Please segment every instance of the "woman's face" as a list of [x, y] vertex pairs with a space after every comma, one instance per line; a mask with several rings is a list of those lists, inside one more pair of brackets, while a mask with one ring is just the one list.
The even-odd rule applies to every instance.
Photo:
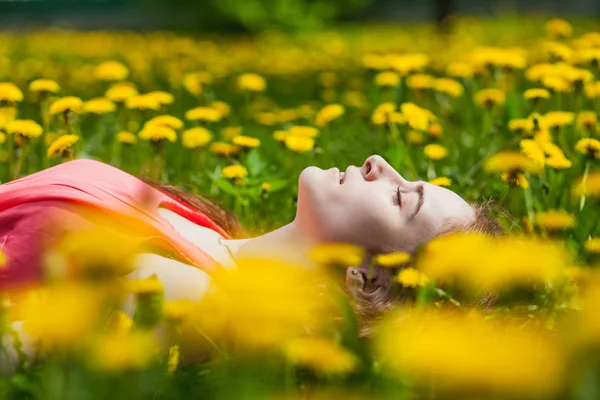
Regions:
[[335, 168], [325, 170], [315, 167], [306, 168], [300, 175], [298, 205], [296, 220], [305, 231], [316, 240], [322, 242], [344, 242], [356, 244], [376, 252], [403, 251], [411, 252], [433, 238], [453, 224], [468, 223], [474, 218], [474, 213], [469, 204], [452, 191], [423, 181], [407, 181], [380, 156], [375, 155], [368, 158], [362, 167], [349, 166], [344, 173]]

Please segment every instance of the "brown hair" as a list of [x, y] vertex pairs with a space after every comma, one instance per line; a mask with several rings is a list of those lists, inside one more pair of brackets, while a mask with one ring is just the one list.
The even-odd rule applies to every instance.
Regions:
[[[361, 336], [365, 337], [371, 334], [376, 324], [386, 312], [395, 307], [399, 302], [408, 300], [414, 296], [414, 289], [394, 286], [392, 269], [375, 265], [371, 267], [372, 259], [368, 256], [358, 268], [365, 277], [366, 271], [370, 268], [369, 289], [352, 291], [358, 316]], [[509, 219], [511, 218], [501, 209], [495, 206], [491, 200], [480, 204], [476, 203], [470, 205], [474, 212], [474, 219], [467, 223], [452, 223], [436, 237], [458, 232], [475, 232], [490, 236], [500, 236], [505, 234], [506, 230], [495, 216], [499, 214]], [[470, 302], [474, 306], [488, 308], [495, 303], [496, 296], [488, 291], [484, 291], [474, 295]], [[407, 264], [404, 268], [411, 266]]]

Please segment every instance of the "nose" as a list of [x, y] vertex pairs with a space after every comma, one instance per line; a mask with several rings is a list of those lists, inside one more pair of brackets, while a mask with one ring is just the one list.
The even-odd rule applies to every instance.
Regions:
[[367, 181], [373, 181], [377, 179], [382, 176], [389, 175], [397, 178], [401, 178], [398, 172], [391, 167], [387, 161], [382, 157], [378, 155], [373, 155], [368, 157], [365, 162], [361, 168], [363, 175]]

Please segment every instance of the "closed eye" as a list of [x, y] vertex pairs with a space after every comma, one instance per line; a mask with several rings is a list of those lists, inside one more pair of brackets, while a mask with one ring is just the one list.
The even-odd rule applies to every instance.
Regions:
[[402, 204], [401, 202], [402, 198], [401, 194], [400, 187], [397, 187], [396, 190], [396, 197], [397, 205], [401, 208], [402, 208]]

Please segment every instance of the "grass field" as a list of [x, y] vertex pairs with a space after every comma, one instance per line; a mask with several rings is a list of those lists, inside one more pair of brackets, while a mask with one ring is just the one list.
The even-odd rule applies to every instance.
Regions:
[[[164, 302], [161, 285], [153, 280], [114, 285], [124, 267], [123, 254], [138, 244], [134, 238], [98, 232], [72, 238], [50, 256], [48, 264], [94, 272], [76, 280], [53, 280], [42, 290], [27, 292], [14, 307], [12, 292], [0, 310], [0, 332], [12, 336], [9, 320], [21, 320], [47, 356], [37, 363], [21, 354], [14, 375], [0, 378], [0, 397], [50, 399], [311, 398], [473, 398], [590, 399], [599, 394], [600, 282], [596, 267], [600, 244], [600, 183], [598, 125], [600, 86], [600, 28], [595, 20], [515, 19], [456, 19], [452, 34], [440, 35], [433, 26], [381, 27], [344, 27], [339, 30], [291, 35], [271, 33], [256, 37], [193, 37], [171, 32], [45, 32], [0, 33], [0, 179], [3, 183], [73, 158], [95, 158], [135, 174], [161, 180], [213, 198], [235, 213], [249, 233], [257, 234], [289, 222], [295, 216], [298, 173], [311, 164], [324, 168], [361, 165], [370, 154], [382, 154], [406, 179], [423, 179], [450, 188], [472, 202], [492, 201], [503, 210], [496, 215], [512, 234], [496, 240], [477, 235], [456, 235], [436, 240], [409, 261], [407, 254], [393, 254], [378, 260], [393, 269], [398, 286], [411, 289], [415, 297], [383, 317], [371, 339], [358, 339], [358, 319], [329, 272], [352, 264], [362, 249], [327, 246], [316, 250], [324, 269], [309, 278], [322, 284], [302, 285], [307, 275], [270, 261], [256, 261], [231, 279], [238, 289], [226, 295], [218, 290], [199, 305]], [[135, 293], [138, 307], [132, 320], [115, 310], [124, 293]], [[496, 304], [486, 311], [468, 304], [483, 291], [495, 293]]]

